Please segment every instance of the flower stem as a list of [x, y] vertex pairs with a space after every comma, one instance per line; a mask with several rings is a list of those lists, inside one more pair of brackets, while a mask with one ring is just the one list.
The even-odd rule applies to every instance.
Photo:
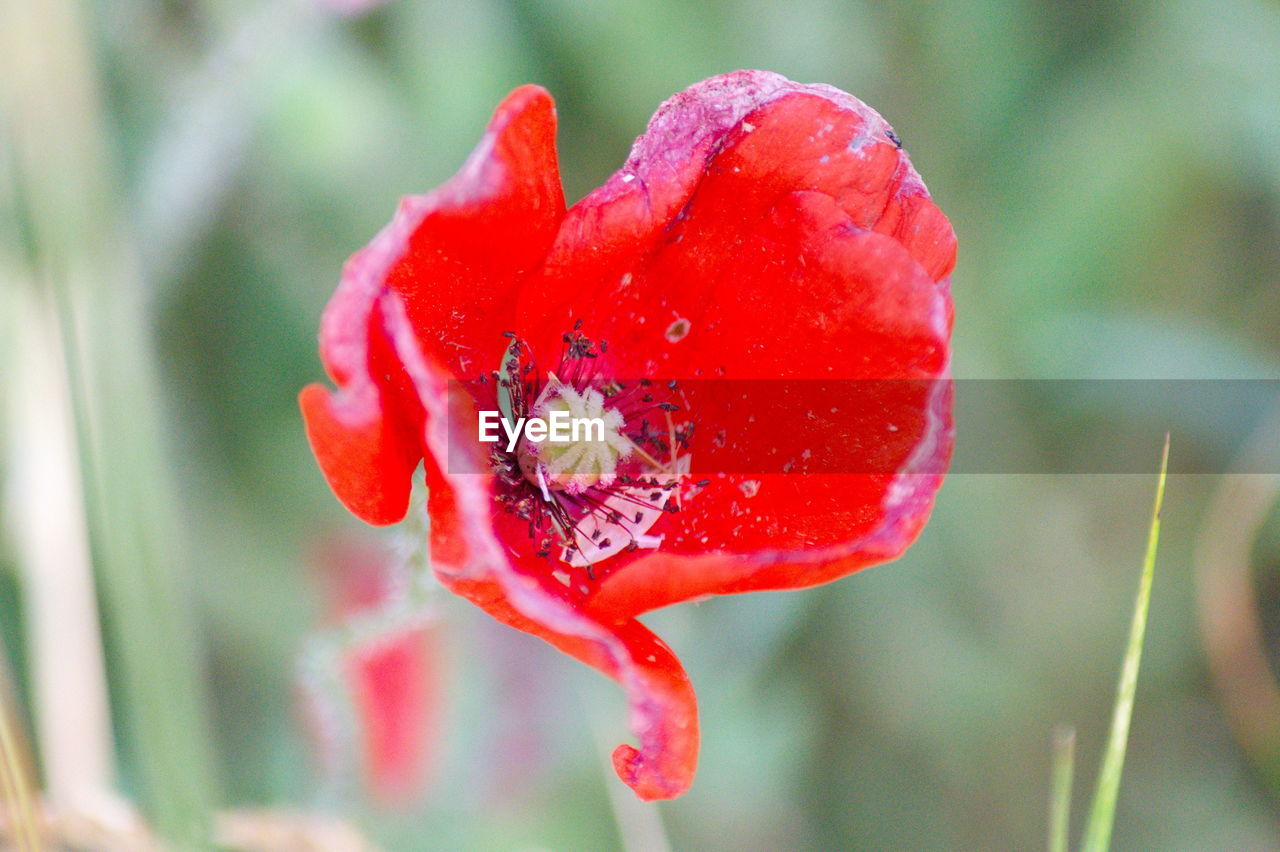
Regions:
[[640, 801], [630, 790], [620, 783], [615, 773], [611, 757], [610, 720], [601, 709], [605, 705], [582, 690], [579, 695], [599, 756], [603, 779], [622, 848], [626, 852], [671, 852], [672, 847], [668, 838], [659, 803]]

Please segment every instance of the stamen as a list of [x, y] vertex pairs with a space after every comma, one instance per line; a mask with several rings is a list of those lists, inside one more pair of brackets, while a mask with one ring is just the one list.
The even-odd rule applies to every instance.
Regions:
[[[680, 485], [689, 472], [688, 442], [693, 431], [691, 423], [675, 424], [671, 415], [682, 407], [655, 395], [651, 379], [628, 383], [600, 376], [607, 342], [596, 345], [580, 331], [584, 322], [579, 318], [564, 336], [560, 364], [541, 381], [525, 344], [509, 332], [503, 335], [513, 341], [504, 354], [501, 370], [480, 377], [479, 385], [486, 386], [490, 374], [501, 414], [512, 419], [538, 417], [550, 422], [552, 414], [563, 412], [570, 423], [597, 420], [602, 424], [568, 440], [530, 441], [523, 436], [512, 453], [497, 448], [490, 457], [496, 480], [495, 501], [527, 524], [533, 550], [539, 558], [549, 558], [557, 545], [561, 562], [583, 570], [588, 580], [596, 580], [595, 566], [619, 553], [659, 547], [664, 537], [648, 533], [664, 514], [680, 511], [682, 500]], [[666, 436], [652, 428], [648, 415], [661, 410], [667, 425]], [[665, 381], [663, 396], [678, 389], [677, 381]], [[580, 587], [561, 581], [569, 589]]]

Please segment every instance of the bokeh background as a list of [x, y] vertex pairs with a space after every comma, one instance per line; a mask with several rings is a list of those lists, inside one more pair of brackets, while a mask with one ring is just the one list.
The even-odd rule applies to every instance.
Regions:
[[[955, 374], [971, 378], [1280, 378], [1280, 5], [1259, 0], [864, 2], [849, 0], [392, 1], [376, 4], [288, 0], [44, 0], [7, 4], [5, 136], [2, 328], [6, 525], [0, 539], [0, 609], [10, 716], [35, 748], [48, 739], [37, 667], [67, 665], [84, 613], [40, 596], [22, 526], [49, 520], [65, 542], [77, 537], [76, 492], [48, 495], [21, 473], [39, 454], [22, 436], [57, 433], [68, 417], [96, 454], [88, 492], [113, 732], [111, 786], [163, 823], [204, 807], [321, 811], [388, 849], [674, 849], [1030, 849], [1044, 846], [1053, 726], [1078, 726], [1077, 803], [1087, 802], [1109, 715], [1147, 528], [1154, 477], [1134, 475], [953, 475], [920, 542], [899, 561], [812, 591], [724, 598], [656, 613], [648, 620], [680, 654], [698, 690], [705, 742], [696, 786], [678, 802], [640, 806], [607, 768], [607, 752], [629, 738], [620, 694], [606, 680], [451, 597], [429, 595], [428, 616], [381, 658], [383, 681], [408, 682], [372, 739], [360, 733], [362, 664], [342, 651], [340, 621], [377, 595], [348, 579], [396, 561], [419, 531], [367, 531], [332, 499], [307, 450], [294, 398], [321, 375], [315, 329], [344, 259], [387, 221], [399, 197], [437, 186], [459, 167], [501, 97], [522, 82], [542, 83], [558, 99], [562, 169], [570, 201], [606, 179], [662, 99], [713, 73], [753, 66], [844, 88], [873, 105], [892, 123], [957, 233]], [[1149, 632], [1116, 825], [1115, 849], [1280, 849], [1280, 719], [1271, 714], [1280, 590], [1280, 520], [1272, 478], [1172, 477]], [[1052, 460], [1115, 427], [1105, 407], [1048, 418], [1033, 397], [983, 420], [988, 440]], [[1184, 406], [1148, 412], [1184, 458], [1251, 452], [1215, 413]], [[399, 767], [376, 763], [369, 741], [407, 743]], [[1274, 416], [1255, 430], [1253, 452], [1278, 440]], [[1160, 446], [1138, 440], [1126, 449], [1152, 467]], [[1230, 635], [1205, 643], [1206, 619]]]

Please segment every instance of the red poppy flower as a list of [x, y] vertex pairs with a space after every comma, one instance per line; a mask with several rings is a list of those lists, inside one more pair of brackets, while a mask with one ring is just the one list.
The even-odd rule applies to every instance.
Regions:
[[[499, 106], [483, 139], [457, 176], [432, 193], [405, 198], [389, 226], [349, 260], [321, 324], [321, 355], [337, 391], [310, 385], [300, 397], [311, 446], [334, 492], [351, 511], [373, 525], [398, 522], [407, 510], [412, 473], [422, 461], [429, 493], [431, 564], [442, 583], [505, 623], [535, 635], [619, 681], [626, 692], [638, 748], [622, 744], [613, 755], [618, 774], [642, 799], [672, 798], [688, 788], [696, 765], [698, 733], [693, 688], [673, 652], [636, 619], [648, 610], [705, 595], [817, 585], [902, 554], [924, 525], [953, 445], [947, 378], [955, 238], [885, 120], [854, 97], [827, 86], [795, 84], [775, 74], [744, 70], [698, 83], [662, 105], [619, 173], [566, 211], [554, 147], [555, 111], [548, 93], [531, 85], [516, 90]], [[804, 414], [830, 437], [771, 468], [781, 446], [796, 449], [794, 421], [771, 427], [775, 382], [905, 380], [870, 395], [887, 413], [878, 421], [837, 405]], [[479, 411], [534, 417], [558, 411], [605, 415], [609, 434], [590, 446], [482, 444], [476, 436]], [[832, 466], [843, 452], [856, 462]]]

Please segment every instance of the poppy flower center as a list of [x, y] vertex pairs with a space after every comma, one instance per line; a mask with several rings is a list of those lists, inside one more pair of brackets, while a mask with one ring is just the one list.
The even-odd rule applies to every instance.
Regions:
[[[565, 346], [559, 365], [544, 378], [534, 365], [526, 344], [514, 337], [494, 378], [498, 408], [505, 422], [526, 424], [513, 448], [497, 443], [490, 453], [496, 480], [494, 498], [505, 510], [528, 522], [528, 532], [537, 555], [583, 569], [588, 580], [597, 579], [596, 565], [620, 553], [661, 546], [662, 536], [652, 531], [664, 514], [679, 511], [683, 498], [680, 487], [689, 470], [688, 446], [693, 424], [676, 422], [678, 385], [674, 382], [659, 385], [644, 379], [630, 381], [604, 376], [607, 343], [600, 341], [599, 348], [576, 329], [562, 338]], [[556, 569], [553, 575], [569, 586], [568, 574]]]
[[529, 482], [544, 489], [567, 491], [572, 494], [581, 494], [593, 486], [607, 487], [615, 483], [618, 461], [632, 454], [633, 444], [622, 432], [625, 422], [621, 411], [606, 406], [603, 392], [589, 387], [580, 392], [563, 383], [552, 373], [532, 409], [533, 416], [553, 425], [566, 424], [567, 439], [559, 439], [554, 428], [545, 440], [535, 442], [526, 434], [518, 444], [517, 457], [521, 471]]

